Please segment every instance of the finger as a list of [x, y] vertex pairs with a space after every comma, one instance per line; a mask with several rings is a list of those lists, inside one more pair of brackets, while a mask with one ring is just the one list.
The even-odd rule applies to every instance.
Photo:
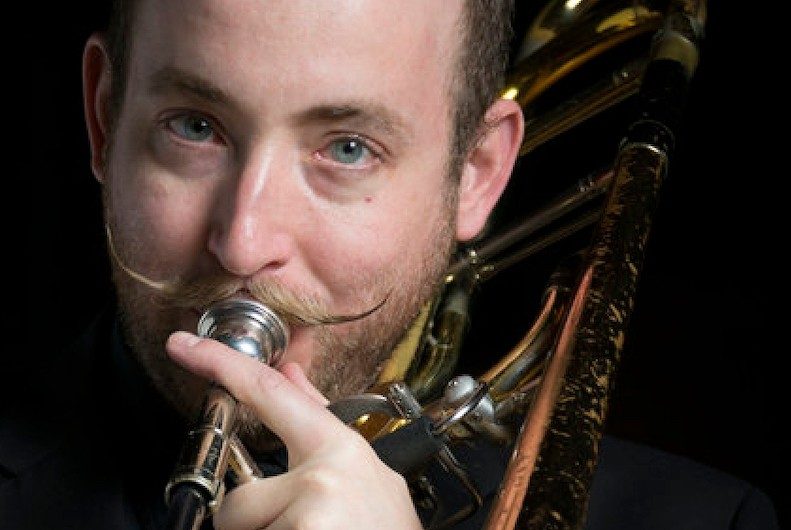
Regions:
[[324, 444], [332, 437], [348, 429], [327, 409], [316, 401], [280, 372], [238, 352], [213, 339], [201, 338], [186, 332], [176, 332], [170, 336], [166, 344], [166, 349], [174, 361], [196, 374], [223, 386], [238, 400], [248, 405], [265, 425], [281, 438], [288, 448], [290, 461], [295, 464]]
[[323, 394], [316, 389], [306, 376], [300, 365], [293, 362], [289, 362], [280, 367], [280, 371], [293, 383], [304, 392], [313, 398], [319, 404], [326, 407], [329, 403]]
[[[267, 526], [265, 530], [292, 530], [302, 528], [347, 528], [354, 527], [355, 521], [347, 519], [340, 525], [335, 521], [339, 516], [339, 507], [330, 505], [324, 507], [320, 504], [316, 505], [316, 499], [312, 499], [299, 501], [290, 506]], [[342, 510], [341, 514], [348, 515], [347, 510]]]
[[213, 525], [218, 530], [237, 530], [267, 527], [284, 512], [294, 496], [293, 488], [293, 482], [288, 475], [284, 474], [268, 478], [256, 480], [237, 487], [226, 495], [217, 513], [213, 514]]

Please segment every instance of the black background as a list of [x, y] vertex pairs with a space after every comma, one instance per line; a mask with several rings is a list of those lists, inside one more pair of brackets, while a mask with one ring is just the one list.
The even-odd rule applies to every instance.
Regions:
[[[786, 129], [779, 111], [786, 106], [778, 81], [774, 59], [783, 53], [769, 17], [741, 11], [735, 2], [716, 2], [711, 4], [701, 64], [693, 84], [678, 151], [657, 212], [608, 423], [608, 431], [690, 457], [753, 482], [772, 496], [785, 525], [789, 519], [780, 478], [785, 476], [788, 442], [781, 436], [781, 426], [788, 420], [784, 358], [789, 354], [784, 329], [788, 312], [782, 251], [788, 242], [784, 229], [787, 205], [782, 199], [787, 174], [779, 135]], [[90, 173], [87, 140], [82, 116], [80, 65], [83, 41], [103, 19], [104, 7], [97, 1], [52, 7], [22, 6], [7, 14], [4, 41], [5, 184], [4, 189], [4, 275], [8, 284], [6, 319], [9, 336], [3, 358], [6, 387], [13, 387], [15, 378], [46, 361], [46, 353], [73, 340], [110, 293], [99, 207], [99, 187]], [[507, 321], [530, 318], [538, 300], [514, 300], [503, 293], [495, 298]], [[567, 157], [576, 159], [587, 150], [581, 138]], [[770, 131], [770, 122], [779, 125], [781, 133]]]

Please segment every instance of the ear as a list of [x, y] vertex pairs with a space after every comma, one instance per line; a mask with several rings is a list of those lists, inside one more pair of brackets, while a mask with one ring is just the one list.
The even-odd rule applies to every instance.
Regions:
[[84, 111], [90, 144], [91, 156], [91, 168], [97, 180], [103, 183], [105, 176], [105, 159], [108, 148], [110, 123], [109, 103], [111, 84], [111, 64], [104, 39], [99, 34], [93, 34], [87, 41], [84, 49], [82, 69], [83, 81], [83, 97]]
[[476, 145], [469, 151], [463, 166], [459, 186], [459, 197], [457, 214], [456, 237], [458, 241], [468, 241], [477, 235], [482, 229], [489, 215], [509, 180], [522, 140], [524, 129], [524, 117], [519, 103], [506, 99], [498, 99], [486, 112], [483, 134]]

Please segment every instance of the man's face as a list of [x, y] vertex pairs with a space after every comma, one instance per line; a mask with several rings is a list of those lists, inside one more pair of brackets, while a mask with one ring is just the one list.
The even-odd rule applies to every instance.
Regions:
[[[121, 259], [133, 269], [155, 280], [198, 279], [222, 273], [247, 281], [269, 282], [318, 301], [337, 314], [358, 314], [387, 299], [379, 310], [357, 322], [318, 328], [292, 327], [291, 342], [281, 362], [296, 361], [329, 398], [362, 390], [376, 378], [377, 369], [435, 286], [447, 263], [453, 237], [455, 184], [447, 171], [452, 120], [449, 87], [458, 41], [459, 2], [412, 0], [351, 1], [173, 0], [141, 3], [134, 24], [125, 96], [113, 130], [104, 179], [105, 204], [115, 246]], [[178, 403], [191, 409], [201, 396], [198, 384], [167, 362], [163, 347], [168, 334], [177, 329], [195, 330], [200, 308], [177, 309], [162, 301], [154, 290], [115, 270], [128, 341], [162, 390]]]

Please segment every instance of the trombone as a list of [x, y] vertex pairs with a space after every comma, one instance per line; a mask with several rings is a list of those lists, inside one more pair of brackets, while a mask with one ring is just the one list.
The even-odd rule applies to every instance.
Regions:
[[[470, 497], [469, 507], [452, 514], [436, 514], [429, 527], [446, 529], [482, 507], [482, 497], [454, 453], [454, 444], [475, 437], [512, 447], [511, 459], [486, 523], [486, 530], [524, 528], [579, 528], [583, 525], [613, 374], [618, 366], [654, 213], [671, 158], [688, 87], [695, 73], [706, 17], [705, 0], [669, 0], [660, 4], [642, 0], [552, 0], [538, 14], [526, 32], [502, 96], [520, 102], [526, 118], [525, 140], [520, 151], [523, 160], [545, 145], [629, 100], [635, 104], [612, 163], [579, 179], [569, 189], [505, 229], [491, 227], [483, 237], [459, 250], [438, 296], [428, 302], [383, 371], [376, 385], [364, 394], [343, 399], [329, 405], [332, 411], [369, 440], [382, 459], [409, 479], [417, 496], [427, 490], [422, 470], [435, 459], [463, 485]], [[509, 268], [579, 234], [588, 234], [586, 244], [561, 261], [549, 278], [534, 322], [505, 356], [477, 376], [458, 374], [473, 298], [483, 284]], [[222, 501], [222, 478], [228, 468], [231, 483], [242, 483], [257, 475], [256, 467], [229, 430], [222, 435], [222, 455], [211, 455], [211, 494], [197, 481], [194, 490], [210, 507]], [[192, 514], [179, 528], [193, 528]], [[189, 509], [203, 518], [205, 507]], [[171, 505], [172, 514], [186, 509]], [[204, 468], [194, 468], [201, 481]], [[181, 475], [179, 484], [193, 480]]]

